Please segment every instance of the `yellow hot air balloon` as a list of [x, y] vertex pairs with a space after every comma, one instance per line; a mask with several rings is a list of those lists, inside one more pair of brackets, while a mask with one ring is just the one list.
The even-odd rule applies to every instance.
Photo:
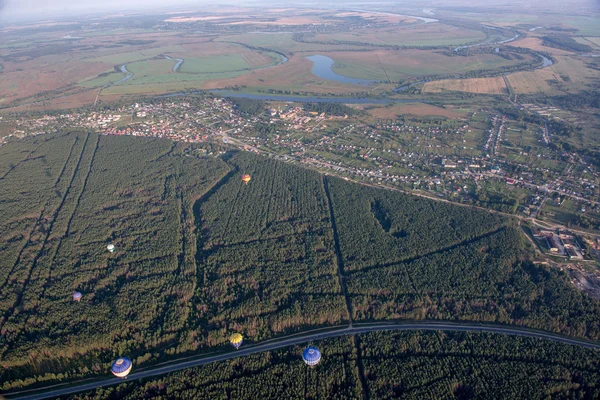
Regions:
[[230, 342], [237, 350], [241, 346], [243, 341], [243, 336], [237, 332], [230, 337]]
[[242, 181], [247, 184], [248, 184], [249, 181], [250, 183], [251, 177], [249, 174], [244, 174], [242, 177]]

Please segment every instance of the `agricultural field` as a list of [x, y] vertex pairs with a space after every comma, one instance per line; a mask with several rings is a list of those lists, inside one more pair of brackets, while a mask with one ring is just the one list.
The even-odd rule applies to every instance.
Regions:
[[584, 39], [589, 42], [590, 42], [595, 45], [595, 46], [600, 47], [600, 37], [585, 37]]
[[10, 102], [24, 97], [33, 96], [42, 92], [60, 89], [62, 87], [81, 80], [87, 80], [95, 77], [99, 74], [108, 71], [106, 70], [113, 67], [100, 63], [71, 63], [67, 64], [62, 56], [48, 55], [32, 60], [23, 61], [18, 63], [3, 62], [4, 68], [0, 82], [0, 101], [5, 102]]
[[[341, 45], [337, 44], [305, 43], [294, 40], [294, 34], [285, 32], [276, 34], [267, 32], [252, 32], [247, 34], [224, 34], [219, 36], [215, 41], [216, 43], [221, 42], [241, 43], [251, 46], [274, 50], [285, 54], [292, 55], [298, 52], [320, 51], [325, 52], [339, 50]], [[341, 47], [347, 50], [358, 50], [365, 49], [363, 45], [357, 45], [346, 44]]]
[[566, 92], [576, 90], [590, 90], [600, 79], [598, 71], [587, 67], [589, 59], [582, 57], [564, 57], [558, 56], [558, 62], [550, 67], [553, 70], [561, 77], [567, 77], [565, 86], [562, 90]]
[[[94, 133], [68, 132], [14, 141], [0, 148], [1, 225], [0, 298], [4, 312], [0, 315], [2, 391], [105, 374], [104, 364], [119, 354], [128, 354], [140, 368], [170, 358], [225, 349], [227, 338], [232, 331], [242, 332], [249, 344], [309, 329], [361, 321], [405, 319], [481, 320], [524, 325], [594, 339], [600, 337], [596, 321], [600, 316], [600, 307], [570, 285], [564, 273], [530, 263], [529, 251], [513, 221], [482, 211], [354, 184], [269, 159], [208, 144], [202, 145], [220, 156], [185, 157], [199, 147], [150, 138], [99, 136]], [[84, 293], [81, 303], [71, 301], [74, 290]], [[253, 175], [247, 186], [240, 179], [244, 172]], [[105, 251], [108, 242], [116, 246], [114, 255]]]
[[179, 53], [185, 52], [185, 49], [181, 46], [174, 45], [176, 46], [155, 47], [143, 50], [119, 53], [91, 58], [86, 58], [85, 62], [98, 62], [111, 65], [118, 65], [125, 64], [142, 60], [149, 60], [162, 54]]
[[65, 400], [118, 399], [133, 399], [155, 397], [209, 399], [220, 398], [226, 394], [237, 399], [314, 399], [318, 398], [375, 399], [405, 398], [410, 399], [437, 398], [492, 398], [499, 396], [506, 398], [543, 398], [542, 396], [579, 396], [583, 398], [594, 398], [600, 396], [597, 355], [595, 351], [546, 341], [481, 333], [439, 332], [417, 332], [381, 332], [323, 340], [312, 343], [320, 349], [323, 355], [321, 363], [313, 368], [306, 367], [301, 360], [302, 347], [298, 346], [173, 373], [159, 378], [123, 383], [116, 387], [89, 392], [65, 398]]
[[577, 29], [579, 35], [588, 36], [600, 36], [600, 28], [598, 25], [598, 21], [596, 17], [589, 15], [591, 16], [570, 16], [564, 19], [564, 24], [570, 27]]
[[332, 69], [338, 74], [354, 78], [378, 80], [387, 80], [396, 81], [414, 77], [438, 74], [457, 74], [475, 71], [492, 69], [516, 64], [524, 61], [508, 60], [492, 54], [481, 54], [463, 57], [459, 56], [449, 57], [434, 51], [424, 50], [401, 50], [397, 51], [377, 50], [369, 52], [331, 52], [326, 54], [336, 61]]
[[553, 55], [569, 55], [574, 53], [553, 47], [544, 46], [542, 43], [542, 39], [535, 37], [525, 37], [527, 38], [520, 39], [512, 42], [514, 46], [525, 47], [536, 51], [540, 51], [549, 53]]
[[[215, 73], [231, 70], [238, 70], [247, 69], [251, 66], [240, 54], [228, 54], [226, 55], [207, 57], [197, 57], [187, 58], [182, 65], [180, 71], [181, 73], [190, 74]], [[268, 59], [267, 63], [273, 60], [272, 59]]]
[[459, 45], [472, 42], [483, 41], [486, 37], [485, 32], [436, 23], [422, 25], [411, 27], [395, 27], [383, 29], [374, 29], [354, 30], [349, 32], [330, 34], [319, 34], [313, 37], [306, 38], [310, 42], [338, 42], [341, 44], [360, 43], [364, 43], [376, 45], [399, 46], [440, 46]]
[[209, 23], [223, 26], [232, 25], [256, 26], [267, 25], [278, 25], [291, 27], [301, 25], [314, 25], [337, 23], [340, 19], [363, 20], [375, 24], [380, 23], [395, 24], [404, 23], [411, 24], [417, 22], [415, 18], [404, 15], [393, 14], [374, 11], [331, 11], [323, 9], [283, 8], [264, 8], [258, 10], [244, 7], [239, 9], [221, 8], [217, 6], [210, 10], [216, 14], [208, 16], [204, 13], [195, 15], [188, 13], [184, 16], [169, 17], [164, 21], [171, 23], [187, 23], [194, 22]]
[[548, 67], [540, 70], [517, 72], [507, 76], [508, 81], [513, 91], [518, 94], [543, 93], [555, 94], [559, 92], [555, 85], [550, 85], [550, 82], [562, 82], [561, 78], [550, 68]]
[[428, 82], [425, 83], [422, 89], [423, 93], [438, 93], [444, 91], [458, 91], [474, 93], [493, 94], [507, 94], [508, 92], [503, 77], [490, 77], [488, 78], [453, 79]]
[[588, 90], [598, 81], [599, 77], [596, 71], [588, 67], [586, 58], [561, 55], [555, 55], [557, 62], [551, 66], [533, 71], [528, 71], [516, 72], [508, 75], [507, 78], [514, 92], [519, 94], [536, 93], [542, 93], [553, 94], [573, 92]]

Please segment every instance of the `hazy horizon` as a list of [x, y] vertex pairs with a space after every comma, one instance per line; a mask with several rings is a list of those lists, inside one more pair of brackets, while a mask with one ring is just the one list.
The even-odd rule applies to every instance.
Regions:
[[136, 10], [143, 11], [176, 8], [193, 5], [199, 6], [203, 4], [203, 1], [181, 0], [174, 0], [166, 4], [164, 0], [131, 0], [124, 2], [120, 0], [96, 0], [80, 2], [75, 2], [71, 0], [56, 0], [52, 1], [42, 0], [0, 0], [0, 22], [5, 23], [10, 23], [11, 19], [18, 20], [26, 20], [41, 19], [59, 16], [66, 16], [87, 15], [92, 13], [105, 12], [133, 11]]
[[[201, 6], [242, 5], [249, 6], [272, 5], [281, 4], [271, 0], [244, 0], [212, 2], [193, 0], [174, 0], [167, 2], [163, 0], [130, 0], [125, 2], [121, 0], [86, 0], [79, 2], [71, 0], [0, 0], [0, 23], [4, 24], [27, 20], [40, 20], [48, 18], [81, 16], [104, 12], [134, 11], [145, 12], [152, 10], [181, 11], [185, 6], [201, 12]], [[380, 7], [384, 5], [389, 5], [405, 9], [414, 9], [420, 7], [480, 7], [501, 8], [518, 5], [524, 8], [543, 5], [549, 11], [557, 11], [566, 7], [572, 10], [581, 10], [584, 14], [586, 10], [600, 10], [600, 4], [599, 0], [577, 0], [564, 2], [557, 0], [546, 1], [540, 0], [524, 2], [516, 0], [486, 2], [482, 1], [456, 0], [437, 0], [429, 1], [411, 0], [400, 3], [396, 1], [355, 1], [335, 1], [321, 2], [309, 0], [307, 1], [292, 1], [285, 4], [289, 6], [301, 6], [327, 8], [332, 6], [341, 7], [357, 7], [371, 4]]]

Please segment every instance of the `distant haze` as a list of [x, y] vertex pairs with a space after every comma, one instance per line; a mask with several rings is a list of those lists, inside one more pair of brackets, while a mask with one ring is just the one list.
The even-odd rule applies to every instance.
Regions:
[[9, 24], [11, 20], [34, 19], [42, 19], [59, 15], [71, 16], [82, 15], [86, 15], [103, 11], [113, 12], [122, 10], [143, 12], [149, 9], [154, 9], [161, 8], [166, 9], [176, 6], [183, 6], [193, 4], [201, 7], [205, 1], [181, 0], [0, 0], [0, 21], [4, 24]]
[[396, 0], [327, 0], [323, 2], [316, 0], [289, 0], [283, 3], [275, 0], [0, 0], [0, 25], [6, 25], [14, 21], [23, 20], [47, 19], [48, 17], [87, 15], [100, 12], [131, 11], [142, 13], [152, 10], [161, 9], [167, 11], [177, 11], [185, 7], [192, 7], [197, 10], [201, 10], [205, 5], [216, 6], [239, 6], [241, 2], [248, 6], [258, 6], [262, 5], [275, 6], [287, 5], [326, 8], [342, 8], [367, 7], [371, 5], [378, 8], [386, 4], [393, 7], [409, 9], [423, 7], [443, 8], [449, 6], [484, 7], [496, 7], [517, 6], [524, 9], [534, 6], [542, 6], [549, 11], [557, 11], [566, 7], [572, 10], [582, 10], [585, 14], [586, 10], [599, 10], [600, 0], [481, 0], [477, 1], [467, 0], [407, 0], [400, 2]]

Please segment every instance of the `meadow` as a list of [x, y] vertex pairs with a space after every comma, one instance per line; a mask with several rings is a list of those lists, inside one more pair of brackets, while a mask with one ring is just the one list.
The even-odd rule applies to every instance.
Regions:
[[[289, 32], [276, 33], [261, 33], [251, 32], [247, 34], [223, 34], [216, 39], [216, 42], [227, 42], [240, 43], [256, 47], [270, 49], [287, 54], [292, 55], [298, 52], [321, 51], [332, 51], [340, 49], [340, 44], [305, 43], [294, 40], [294, 34]], [[345, 44], [342, 49], [353, 50], [359, 50], [364, 49], [364, 46], [359, 45]]]
[[405, 26], [377, 29], [371, 29], [353, 30], [349, 32], [336, 33], [332, 34], [318, 34], [313, 37], [306, 38], [307, 42], [319, 42], [336, 43], [343, 45], [355, 43], [360, 44], [367, 44], [391, 46], [444, 46], [459, 45], [467, 43], [483, 41], [486, 37], [485, 32], [436, 23], [414, 26], [403, 27]]
[[431, 50], [411, 50], [394, 51], [384, 50], [377, 50], [369, 52], [331, 52], [326, 54], [335, 61], [333, 69], [336, 73], [355, 78], [382, 80], [389, 79], [393, 81], [403, 80], [408, 78], [432, 75], [447, 75], [460, 74], [482, 70], [491, 70], [517, 64], [523, 61], [505, 59], [493, 54], [481, 54], [463, 57], [450, 57]]

